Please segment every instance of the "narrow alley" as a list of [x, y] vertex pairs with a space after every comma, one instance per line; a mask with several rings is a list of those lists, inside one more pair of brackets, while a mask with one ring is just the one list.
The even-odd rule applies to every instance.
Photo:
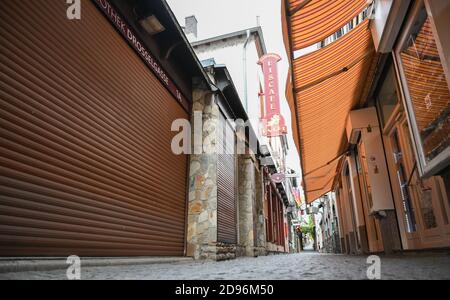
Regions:
[[[367, 270], [370, 265], [367, 261], [367, 256], [353, 256], [329, 254], [321, 254], [314, 252], [302, 252], [304, 253], [263, 256], [255, 258], [245, 257], [222, 262], [200, 261], [181, 263], [123, 266], [96, 267], [84, 268], [81, 264], [81, 280], [363, 280], [368, 279]], [[450, 279], [450, 255], [444, 253], [440, 254], [432, 253], [414, 254], [410, 253], [385, 257], [381, 256], [381, 280], [417, 280]], [[0, 279], [29, 280], [66, 280], [66, 270], [55, 270], [44, 272], [24, 272], [0, 274]]]
[[[276, 280], [335, 279], [343, 280], [450, 279], [450, 0], [127, 0], [0, 0], [0, 279], [42, 280], [216, 280]], [[302, 293], [309, 285], [296, 285], [287, 292]], [[164, 288], [158, 281], [155, 290]]]

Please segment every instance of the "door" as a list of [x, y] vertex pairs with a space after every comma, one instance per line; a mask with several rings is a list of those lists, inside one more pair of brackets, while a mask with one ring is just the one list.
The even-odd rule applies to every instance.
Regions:
[[351, 253], [351, 250], [355, 251], [354, 255], [355, 254], [359, 252], [360, 252], [361, 246], [358, 237], [358, 233], [356, 223], [356, 218], [355, 209], [353, 203], [354, 199], [352, 186], [351, 183], [352, 178], [351, 180], [350, 170], [348, 164], [347, 164], [345, 168], [344, 174], [345, 180], [345, 188], [347, 191], [347, 206], [349, 209], [348, 213], [350, 216], [351, 222], [350, 227], [353, 231], [353, 238], [352, 236], [348, 237], [352, 240], [349, 241], [353, 246], [354, 249], [351, 249], [353, 247], [350, 247], [350, 251]]
[[[399, 132], [396, 128], [392, 133], [390, 139], [391, 139], [392, 155], [393, 160], [395, 165], [396, 183], [399, 186], [403, 211], [403, 219], [406, 225], [407, 232], [412, 233], [416, 231], [416, 219], [411, 195], [410, 191], [409, 186], [411, 182], [410, 174], [407, 173], [407, 167], [405, 161], [405, 154], [401, 146]], [[423, 189], [422, 192], [429, 194], [429, 190]]]
[[370, 214], [370, 210], [373, 205], [372, 187], [370, 181], [369, 174], [369, 170], [367, 162], [366, 152], [364, 143], [362, 141], [358, 144], [356, 156], [356, 161], [358, 172], [359, 184], [362, 193], [361, 198], [363, 208], [367, 234], [370, 252], [380, 252], [384, 249], [382, 240], [381, 235], [381, 231], [380, 227], [379, 220]]
[[442, 178], [435, 176], [428, 178], [420, 178], [418, 171], [416, 161], [413, 155], [407, 120], [402, 119], [396, 127], [404, 146], [403, 147], [406, 154], [405, 159], [409, 160], [409, 166], [411, 174], [410, 182], [408, 186], [410, 193], [413, 198], [413, 202], [416, 212], [419, 233], [421, 238], [421, 246], [426, 248], [433, 247], [446, 246], [450, 245], [449, 224], [449, 199], [443, 186]]
[[394, 173], [395, 171], [397, 198], [401, 199], [402, 221], [406, 231], [407, 243], [406, 248], [429, 248], [450, 245], [449, 226], [449, 202], [441, 177], [421, 178], [419, 176], [410, 138], [408, 124], [403, 113], [388, 134], [389, 148]]
[[0, 34], [2, 41], [0, 48], [0, 157], [0, 256], [182, 256], [184, 251], [187, 157], [173, 155], [171, 149], [171, 125], [173, 120], [180, 118], [188, 119], [188, 115], [91, 1], [84, 1], [82, 21], [68, 22], [65, 13], [67, 7], [65, 1], [24, 1], [2, 0], [0, 14]]

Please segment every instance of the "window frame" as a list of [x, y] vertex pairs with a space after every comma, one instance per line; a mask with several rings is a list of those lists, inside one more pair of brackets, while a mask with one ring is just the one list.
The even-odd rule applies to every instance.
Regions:
[[[448, 147], [440, 153], [429, 162], [426, 161], [425, 154], [417, 123], [411, 98], [409, 91], [409, 86], [405, 74], [405, 70], [400, 56], [403, 47], [406, 43], [408, 39], [417, 17], [424, 8], [433, 23], [433, 18], [423, 0], [419, 0], [414, 5], [401, 32], [393, 52], [394, 64], [400, 85], [401, 100], [405, 109], [413, 142], [413, 146], [416, 158], [420, 176], [425, 177], [430, 177], [434, 175], [437, 175], [450, 164], [450, 147]], [[433, 33], [439, 52], [442, 64], [446, 62], [442, 57], [442, 47], [439, 40], [436, 36], [435, 30], [433, 28]], [[446, 76], [447, 84], [449, 84], [448, 79], [450, 77], [445, 67], [444, 72]]]

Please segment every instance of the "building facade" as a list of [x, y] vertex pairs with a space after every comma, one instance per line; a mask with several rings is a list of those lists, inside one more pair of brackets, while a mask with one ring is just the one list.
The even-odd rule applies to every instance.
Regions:
[[[1, 133], [0, 226], [0, 255], [6, 257], [63, 257], [71, 255], [98, 257], [141, 256], [190, 256], [196, 259], [225, 260], [241, 255], [256, 256], [272, 251], [268, 248], [265, 208], [266, 178], [263, 171], [269, 167], [281, 170], [285, 153], [281, 151], [273, 163], [263, 166], [259, 160], [263, 155], [257, 130], [250, 123], [240, 127], [231, 120], [250, 120], [239, 90], [244, 88], [234, 85], [230, 69], [213, 61], [200, 61], [165, 1], [142, 1], [95, 0], [81, 2], [81, 19], [68, 19], [68, 4], [64, 1], [29, 2], [2, 1], [0, 5], [0, 31], [4, 39], [0, 53]], [[288, 251], [285, 229], [286, 193], [281, 193], [284, 185], [274, 185], [277, 199], [277, 237], [282, 247], [273, 251]], [[250, 57], [256, 66], [257, 58], [266, 52], [261, 43], [257, 57]], [[251, 104], [259, 103], [259, 94], [255, 91]], [[250, 81], [249, 90], [258, 84]], [[243, 145], [243, 153], [235, 151]]]
[[[199, 114], [200, 119], [203, 123], [202, 137], [203, 141], [200, 145], [200, 149], [190, 156], [189, 199], [188, 214], [187, 255], [199, 259], [207, 259], [222, 260], [235, 258], [239, 256], [251, 256], [262, 255], [266, 253], [265, 244], [261, 179], [257, 176], [259, 151], [252, 152], [249, 141], [257, 139], [251, 127], [247, 126], [248, 132], [233, 121], [238, 119], [247, 120], [247, 116], [227, 68], [223, 65], [218, 65], [211, 59], [202, 62], [205, 69], [211, 81], [217, 90], [213, 92], [200, 91], [194, 103], [195, 114]], [[245, 149], [244, 153], [237, 152], [238, 145], [243, 145]]]
[[[317, 95], [322, 95], [323, 87], [328, 85], [338, 90], [336, 94], [342, 101], [338, 104], [326, 95], [321, 100], [330, 107], [338, 106], [340, 116], [335, 117], [335, 125], [344, 135], [343, 141], [336, 139], [337, 151], [332, 154], [321, 152], [328, 163], [316, 165], [317, 169], [303, 173], [310, 203], [320, 194], [333, 191], [336, 198], [324, 207], [335, 204], [339, 229], [339, 245], [332, 243], [333, 247], [324, 247], [333, 252], [340, 248], [342, 252], [356, 254], [450, 247], [449, 227], [450, 205], [448, 173], [450, 156], [449, 138], [450, 78], [449, 57], [450, 49], [448, 37], [450, 10], [450, 1], [443, 0], [431, 1], [412, 1], [355, 1], [362, 6], [347, 9], [346, 25], [335, 30], [333, 34], [323, 33], [325, 37], [301, 50], [298, 45], [303, 41], [291, 26], [297, 22], [297, 17], [302, 15], [304, 21], [311, 17], [306, 10], [296, 10], [287, 2], [285, 7], [286, 35], [290, 41], [288, 49], [291, 54], [293, 73], [299, 65], [320, 68], [329, 61], [343, 59], [334, 55], [338, 49], [344, 53], [351, 48], [355, 57], [337, 64], [340, 71], [327, 75], [328, 70], [320, 69], [323, 77], [308, 78], [309, 71], [300, 77], [291, 77], [294, 94], [291, 105], [304, 119], [298, 118], [298, 129], [304, 140], [297, 143], [303, 151], [303, 165], [307, 167], [315, 162], [309, 146], [316, 139], [304, 128], [309, 128], [308, 117], [315, 114], [306, 107], [297, 106], [301, 96], [314, 100]], [[320, 188], [310, 189], [324, 177], [328, 178], [329, 183], [320, 182]], [[322, 222], [325, 241], [330, 227]], [[338, 87], [341, 81], [349, 84]], [[321, 128], [330, 128], [325, 124], [320, 124]], [[340, 1], [343, 10], [346, 1]], [[347, 100], [348, 106], [341, 106]]]
[[68, 19], [68, 4], [64, 1], [2, 1], [0, 5], [1, 16], [0, 29], [3, 39], [0, 56], [1, 128], [2, 144], [1, 157], [0, 228], [0, 255], [9, 257], [26, 256], [57, 257], [70, 255], [89, 256], [184, 256], [186, 252], [186, 218], [189, 165], [187, 154], [177, 155], [171, 150], [172, 138], [176, 135], [171, 130], [173, 120], [190, 120], [192, 103], [198, 88], [209, 89], [208, 80], [166, 3], [162, 1], [133, 1], [98, 0], [81, 2], [81, 19]]
[[336, 198], [334, 193], [330, 193], [325, 195], [319, 199], [319, 209], [317, 214], [321, 215], [317, 218], [316, 229], [321, 232], [317, 235], [318, 239], [318, 242], [321, 246], [321, 251], [329, 253], [341, 253], [342, 251], [341, 247], [340, 232], [339, 223], [340, 225], [338, 214], [336, 202]]
[[[300, 192], [298, 188], [298, 182], [296, 175], [294, 170], [288, 170], [286, 174], [285, 186], [287, 191], [288, 202], [286, 223], [287, 227], [288, 237], [289, 253], [297, 253], [301, 251], [301, 245], [300, 238], [298, 232], [298, 227], [301, 223], [301, 215], [299, 215], [301, 203]], [[290, 174], [293, 177], [289, 177]]]
[[241, 102], [246, 118], [246, 126], [254, 132], [259, 149], [250, 154], [237, 156], [238, 196], [238, 226], [237, 255], [255, 256], [273, 252], [289, 252], [289, 229], [287, 212], [291, 190], [288, 190], [287, 182], [275, 182], [271, 176], [275, 174], [283, 174], [287, 171], [285, 163], [288, 147], [285, 136], [269, 138], [262, 134], [261, 121], [264, 115], [263, 92], [264, 80], [261, 67], [257, 62], [267, 53], [261, 28], [257, 27], [210, 38], [203, 40], [198, 40], [196, 33], [198, 24], [194, 15], [185, 19], [185, 33], [189, 36], [193, 49], [200, 59], [206, 61], [214, 61], [214, 63], [227, 69], [229, 73], [229, 79], [233, 84]]
[[[434, 248], [450, 246], [450, 237], [448, 233], [448, 218], [450, 213], [448, 187], [448, 172], [450, 155], [448, 126], [450, 120], [448, 111], [450, 102], [449, 83], [450, 74], [448, 56], [450, 49], [447, 39], [449, 33], [445, 33], [450, 15], [450, 1], [412, 1], [405, 15], [405, 22], [395, 39], [394, 45], [383, 66], [383, 73], [374, 96], [380, 120], [384, 145], [392, 183], [392, 188], [403, 249]], [[381, 36], [381, 41], [395, 37]]]

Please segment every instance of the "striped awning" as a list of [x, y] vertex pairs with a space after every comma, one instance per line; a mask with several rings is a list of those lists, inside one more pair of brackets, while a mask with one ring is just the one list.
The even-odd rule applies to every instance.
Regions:
[[336, 32], [357, 15], [367, 6], [367, 0], [288, 0], [289, 4], [289, 11], [288, 13], [291, 17], [291, 37], [293, 46], [293, 50], [298, 50], [310, 46], [323, 40]]
[[[291, 57], [291, 69], [292, 75], [287, 84], [287, 98], [293, 114], [293, 127], [294, 137], [301, 156], [304, 189], [309, 203], [315, 200], [332, 189], [338, 166], [347, 148], [346, 127], [346, 122], [349, 112], [357, 107], [363, 102], [372, 79], [375, 52], [369, 27], [369, 20], [365, 20], [340, 38], [325, 47], [294, 59], [293, 52], [303, 47], [322, 40], [335, 32], [348, 23], [366, 7], [366, 1], [333, 1], [311, 0], [301, 9], [294, 11], [303, 1], [286, 0], [290, 6], [286, 8], [285, 39], [290, 41], [287, 48]], [[295, 12], [289, 18], [289, 12]]]

